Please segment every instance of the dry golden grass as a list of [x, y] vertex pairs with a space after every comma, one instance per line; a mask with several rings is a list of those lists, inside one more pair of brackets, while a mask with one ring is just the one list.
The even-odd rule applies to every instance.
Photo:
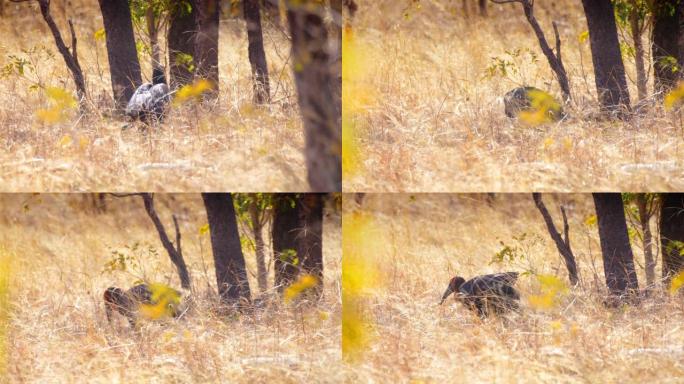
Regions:
[[[308, 309], [277, 305], [239, 316], [222, 316], [216, 313], [216, 288], [208, 234], [200, 234], [199, 229], [207, 222], [200, 195], [158, 195], [156, 200], [159, 214], [169, 230], [172, 210], [179, 216], [184, 254], [193, 278], [195, 309], [178, 321], [142, 321], [139, 333], [131, 331], [121, 315], [113, 327], [107, 323], [101, 293], [110, 285], [130, 287], [141, 274], [132, 272], [144, 269], [146, 278], [179, 287], [178, 278], [138, 197], [110, 200], [108, 213], [98, 215], [88, 211], [84, 197], [79, 195], [5, 195], [0, 196], [3, 209], [0, 217], [2, 253], [11, 255], [14, 259], [11, 280], [8, 382], [150, 382], [165, 383], [196, 382], [231, 382], [240, 383], [269, 382], [340, 382], [339, 374], [334, 368], [340, 366], [339, 336], [341, 239], [339, 214], [329, 214], [324, 223], [324, 244], [325, 280], [324, 298], [319, 305]], [[111, 259], [111, 251], [137, 242], [145, 248], [150, 245], [158, 250], [158, 255], [138, 254], [142, 267], [129, 272], [102, 273], [104, 264]], [[253, 298], [258, 295], [253, 252], [247, 250], [246, 256]]]
[[[86, 79], [92, 113], [82, 118], [74, 110], [63, 123], [47, 124], [36, 118], [36, 110], [48, 107], [49, 103], [42, 89], [29, 89], [33, 84], [63, 88], [75, 94], [73, 82], [35, 3], [7, 4], [6, 15], [0, 21], [0, 67], [9, 63], [12, 55], [32, 61], [37, 69], [35, 73], [26, 70], [23, 77], [16, 74], [0, 79], [0, 125], [1, 129], [0, 182], [4, 191], [123, 191], [140, 190], [182, 192], [204, 190], [255, 191], [308, 191], [303, 151], [304, 141], [289, 59], [290, 45], [284, 34], [274, 25], [265, 22], [265, 48], [270, 70], [273, 103], [259, 109], [252, 105], [252, 87], [244, 22], [239, 17], [221, 20], [219, 61], [220, 71], [220, 97], [215, 104], [205, 106], [183, 105], [171, 110], [167, 120], [160, 126], [152, 128], [149, 135], [140, 134], [136, 128], [121, 132], [128, 119], [112, 117], [111, 85], [104, 39], [96, 39], [94, 33], [104, 27], [97, 2], [53, 2], [52, 8], [65, 40], [70, 41], [64, 15], [73, 18], [78, 40], [79, 60]], [[151, 76], [149, 55], [141, 55], [144, 80]], [[34, 48], [33, 54], [21, 53]]]
[[[537, 2], [536, 15], [548, 39], [553, 37], [552, 19], [558, 22], [563, 45], [562, 53], [575, 100], [566, 110], [573, 117], [567, 121], [534, 127], [507, 118], [504, 113], [503, 95], [515, 86], [532, 85], [560, 96], [559, 88], [534, 35], [518, 5], [490, 5], [490, 16], [484, 19], [472, 14], [467, 19], [462, 16], [460, 1], [381, 1], [361, 2], [354, 26], [356, 41], [366, 57], [360, 81], [368, 106], [350, 118], [358, 141], [359, 169], [356, 174], [345, 175], [345, 191], [481, 192], [486, 191], [524, 192], [534, 190], [573, 192], [605, 190], [674, 190], [684, 188], [684, 179], [677, 170], [684, 156], [684, 137], [681, 117], [658, 106], [627, 122], [598, 122], [591, 118], [597, 110], [589, 41], [580, 41], [579, 35], [587, 29], [581, 4], [573, 1]], [[486, 69], [494, 63], [494, 56], [514, 63], [507, 76], [486, 77]], [[631, 96], [636, 100], [634, 61], [626, 57]], [[505, 52], [521, 49], [521, 56], [513, 60]]]
[[[567, 283], [566, 271], [530, 195], [499, 195], [489, 204], [485, 195], [439, 195], [369, 194], [361, 210], [370, 216], [375, 232], [373, 238], [382, 238], [381, 251], [366, 256], [374, 259], [383, 286], [365, 299], [365, 317], [372, 325], [371, 344], [353, 373], [356, 382], [421, 382], [425, 383], [520, 382], [602, 383], [621, 382], [681, 382], [684, 378], [684, 331], [680, 320], [684, 313], [681, 297], [671, 298], [659, 293], [645, 300], [641, 306], [609, 310], [600, 303], [605, 292], [597, 229], [583, 222], [594, 213], [591, 195], [545, 196], [547, 207], [558, 220], [558, 203], [563, 202], [568, 207], [571, 243], [577, 257], [582, 287], [571, 290], [557, 302], [557, 306], [545, 309], [530, 305], [529, 298], [545, 289], [533, 276], [521, 276], [517, 285], [522, 297], [522, 313], [483, 321], [451, 298], [440, 307], [439, 301], [451, 277], [457, 274], [468, 278], [481, 274], [513, 270], [555, 275]], [[502, 249], [500, 242], [520, 248], [525, 257], [513, 263], [489, 264], [494, 254]], [[636, 241], [633, 245], [641, 286], [644, 287], [643, 255]], [[512, 237], [527, 233], [527, 239], [518, 244]], [[352, 206], [345, 200], [345, 210]]]

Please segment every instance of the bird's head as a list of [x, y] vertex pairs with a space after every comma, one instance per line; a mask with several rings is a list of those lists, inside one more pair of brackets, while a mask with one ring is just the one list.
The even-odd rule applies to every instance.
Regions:
[[440, 302], [440, 305], [444, 302], [449, 295], [455, 292], [458, 292], [461, 286], [465, 283], [465, 279], [459, 276], [456, 276], [450, 280], [449, 284], [445, 292], [444, 293]]

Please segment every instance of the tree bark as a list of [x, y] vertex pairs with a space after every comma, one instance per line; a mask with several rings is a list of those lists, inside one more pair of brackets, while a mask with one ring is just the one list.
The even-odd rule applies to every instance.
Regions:
[[248, 55], [252, 71], [254, 100], [254, 104], [262, 104], [270, 102], [270, 89], [268, 68], [264, 49], [260, 10], [259, 4], [258, 0], [244, 0], [244, 15], [246, 23], [248, 40]]
[[182, 58], [187, 57], [192, 58], [193, 63], [196, 63], [195, 52], [195, 44], [198, 27], [196, 0], [188, 0], [192, 8], [189, 13], [182, 5], [182, 0], [174, 0], [174, 6], [171, 11], [167, 40], [170, 81], [170, 87], [174, 89], [192, 82], [194, 77], [194, 68], [191, 68], [190, 63], [186, 63]]
[[[684, 65], [682, 61], [682, 54], [680, 44], [683, 32], [680, 24], [682, 16], [682, 10], [684, 3], [680, 0], [663, 0], [654, 3], [654, 8], [653, 13], [652, 48], [654, 65], [654, 86], [655, 90], [661, 97], [676, 85], [681, 76], [680, 74]], [[677, 65], [680, 70], [676, 70]]]
[[628, 233], [621, 193], [592, 193], [596, 211], [606, 284], [612, 296], [619, 298], [636, 293], [638, 289], [638, 283], [633, 260], [633, 256]]
[[272, 226], [272, 242], [274, 258], [274, 284], [279, 294], [282, 294], [283, 290], [295, 281], [299, 272], [299, 261], [298, 246], [296, 238], [299, 231], [300, 224], [299, 213], [301, 209], [296, 194], [281, 194], [274, 196], [273, 203], [274, 216]]
[[623, 112], [630, 109], [630, 99], [626, 79], [624, 65], [622, 60], [614, 14], [614, 10], [611, 0], [582, 0], [588, 26], [595, 77], [595, 81], [601, 107], [605, 110]]
[[55, 22], [50, 13], [50, 0], [39, 0], [39, 4], [42, 16], [51, 31], [57, 47], [71, 73], [75, 84], [82, 112], [84, 108], [84, 101], [86, 94], [86, 89], [83, 74], [78, 59], [76, 46], [77, 42], [72, 22], [69, 19], [69, 24], [72, 40], [71, 53], [66, 46], [59, 30]]
[[322, 245], [323, 235], [323, 209], [324, 207], [323, 194], [313, 193], [301, 194], [299, 198], [300, 210], [300, 234], [296, 236], [298, 243], [298, 254], [301, 261], [301, 271], [317, 278], [318, 284], [315, 291], [318, 299], [322, 293], [323, 281], [323, 270]]
[[116, 109], [122, 112], [138, 86], [142, 83], [140, 66], [138, 58], [129, 5], [128, 0], [99, 0], [99, 4], [103, 18], [112, 88]]
[[324, 7], [321, 3], [311, 0], [301, 1], [287, 0], [287, 15], [292, 41], [292, 51], [294, 72], [299, 104], [303, 120], [305, 137], [305, 151], [308, 173], [308, 179], [311, 190], [317, 192], [341, 191], [341, 120], [338, 112], [339, 96], [335, 90], [336, 86], [335, 71], [330, 65], [330, 56], [327, 49], [328, 35], [323, 19]]
[[243, 301], [247, 303], [251, 301], [251, 294], [246, 270], [244, 257], [242, 252], [235, 211], [231, 194], [227, 193], [202, 193], [204, 203], [210, 228], [210, 234], [215, 267], [218, 290], [222, 303], [229, 305], [239, 304]]
[[650, 227], [650, 218], [652, 214], [648, 207], [649, 203], [646, 194], [641, 193], [637, 195], [636, 201], [639, 215], [640, 225], [642, 229], [645, 264], [645, 269], [647, 285], [652, 287], [655, 282], [655, 267], [656, 263], [653, 254], [653, 239]]
[[264, 292], [268, 289], [267, 282], [267, 270], [265, 260], [265, 243], [263, 237], [263, 225], [261, 216], [259, 212], [257, 199], [255, 195], [250, 203], [249, 212], [252, 224], [252, 228], [255, 241], [255, 250], [257, 269], [257, 279], [260, 291]]
[[540, 193], [533, 193], [533, 199], [545, 222], [547, 229], [559, 252], [563, 258], [567, 269], [570, 282], [573, 286], [578, 284], [579, 280], [575, 258], [570, 246], [569, 235], [569, 228], [564, 210], [563, 211], [565, 239], [563, 239], [554, 224], [550, 214], [544, 204]]
[[151, 51], [152, 69], [159, 69], [163, 70], [162, 68], [160, 56], [160, 49], [159, 45], [158, 38], [159, 33], [157, 20], [154, 12], [154, 8], [150, 6], [147, 10], [145, 18], [151, 47]]
[[487, 0], [479, 0], [479, 2], [478, 3], [480, 16], [486, 17], [488, 13], [487, 10]]
[[635, 61], [637, 80], [638, 101], [643, 101], [647, 96], [647, 76], [644, 61], [644, 50], [642, 40], [643, 25], [644, 21], [639, 19], [638, 5], [637, 0], [631, 0], [632, 9], [630, 15], [630, 27], [635, 50]]
[[662, 255], [662, 276], [666, 284], [669, 284], [671, 278], [680, 272], [684, 269], [684, 257], [682, 254], [684, 250], [684, 193], [666, 193], [662, 195], [662, 202], [660, 216], [660, 236]]
[[219, 69], [218, 65], [219, 37], [219, 24], [220, 8], [218, 0], [195, 0], [198, 7], [198, 31], [196, 37], [196, 43], [195, 54], [197, 66], [197, 75], [212, 82], [213, 86], [212, 95], [218, 95], [219, 85]]
[[191, 282], [189, 273], [183, 257], [180, 242], [180, 233], [175, 216], [174, 219], [174, 224], [176, 229], [177, 243], [175, 248], [169, 238], [162, 223], [155, 210], [153, 196], [151, 193], [143, 193], [141, 194], [146, 211], [153, 223], [157, 231], [161, 241], [171, 260], [176, 267], [181, 281], [182, 288], [187, 289], [191, 289]]

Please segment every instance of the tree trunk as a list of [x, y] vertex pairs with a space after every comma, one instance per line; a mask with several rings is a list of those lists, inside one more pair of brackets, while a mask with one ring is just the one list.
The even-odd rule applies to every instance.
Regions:
[[330, 65], [330, 56], [327, 50], [328, 42], [327, 30], [323, 20], [324, 6], [318, 2], [287, 0], [287, 15], [292, 41], [292, 51], [295, 80], [305, 133], [305, 151], [308, 173], [308, 179], [311, 190], [321, 192], [341, 190], [341, 121], [338, 111], [339, 95], [335, 90], [336, 86], [335, 71]]
[[633, 260], [633, 255], [629, 239], [622, 198], [620, 193], [592, 193], [596, 211], [604, 269], [606, 283], [611, 295], [619, 298], [638, 292], [638, 283]]
[[533, 199], [545, 222], [547, 229], [559, 252], [563, 258], [567, 269], [570, 282], [573, 286], [577, 285], [579, 281], [576, 262], [574, 255], [570, 246], [569, 233], [569, 228], [566, 215], [562, 207], [561, 207], [563, 215], [565, 239], [564, 240], [556, 228], [550, 215], [543, 201], [540, 193], [533, 193]]
[[649, 208], [649, 199], [646, 193], [639, 193], [636, 197], [636, 202], [638, 210], [640, 225], [642, 230], [645, 265], [645, 269], [647, 284], [647, 286], [652, 287], [655, 282], [655, 260], [653, 254], [653, 245], [652, 234], [650, 228], [650, 219], [652, 215], [652, 212]]
[[487, 15], [487, 0], [479, 0], [478, 6], [479, 4], [479, 10], [480, 16], [486, 17]]
[[182, 4], [182, 0], [175, 0], [171, 13], [167, 38], [167, 42], [170, 80], [170, 87], [174, 89], [192, 82], [194, 75], [194, 66], [196, 62], [195, 55], [195, 44], [198, 25], [197, 17], [196, 0], [188, 0], [192, 7], [190, 13]]
[[128, 0], [98, 0], [103, 18], [113, 94], [116, 107], [119, 111], [123, 111], [138, 86], [142, 83], [140, 66], [138, 58], [129, 5]]
[[181, 286], [185, 289], [191, 289], [191, 282], [189, 273], [183, 257], [180, 242], [180, 232], [174, 215], [174, 222], [176, 230], [177, 243], [175, 248], [169, 238], [162, 223], [155, 210], [153, 196], [151, 193], [142, 193], [141, 196], [142, 196], [145, 208], [148, 215], [152, 221], [157, 231], [161, 241], [171, 260], [176, 267], [181, 281]]
[[218, 0], [195, 0], [198, 7], [198, 32], [196, 38], [196, 43], [195, 54], [197, 66], [197, 75], [205, 79], [210, 80], [213, 84], [213, 94], [218, 96], [219, 74], [218, 60], [219, 26], [220, 7]]
[[229, 305], [238, 304], [251, 301], [251, 294], [246, 270], [244, 257], [242, 252], [235, 211], [231, 194], [227, 193], [202, 193], [210, 229], [210, 235], [214, 260], [218, 290], [222, 303]]
[[72, 40], [71, 53], [66, 46], [59, 30], [50, 13], [50, 0], [39, 0], [39, 4], [42, 16], [51, 31], [57, 47], [72, 75], [76, 88], [81, 110], [84, 111], [84, 101], [86, 94], [85, 82], [81, 68], [78, 59], [76, 46], [77, 42], [72, 22], [69, 19], [69, 24]]
[[244, 0], [244, 15], [246, 23], [248, 40], [248, 54], [252, 72], [254, 96], [254, 100], [255, 104], [262, 104], [270, 102], [270, 90], [268, 68], [264, 49], [261, 22], [260, 9], [258, 0]]
[[249, 210], [250, 217], [252, 224], [253, 235], [255, 240], [255, 250], [257, 269], [257, 279], [260, 292], [264, 292], [268, 289], [267, 282], [267, 270], [265, 260], [265, 245], [263, 237], [263, 224], [259, 212], [256, 195], [250, 203]]
[[301, 269], [303, 272], [316, 277], [318, 281], [316, 289], [316, 295], [319, 299], [322, 293], [323, 281], [323, 260], [322, 256], [323, 224], [323, 209], [324, 207], [323, 194], [313, 193], [301, 194], [299, 200], [300, 208], [300, 233], [297, 237], [298, 243], [298, 254], [301, 261]]
[[601, 106], [604, 110], [622, 112], [630, 107], [630, 100], [627, 85], [624, 66], [621, 55], [613, 6], [610, 0], [582, 0], [588, 26], [595, 77], [596, 86]]
[[656, 93], [662, 95], [672, 89], [679, 79], [683, 65], [681, 48], [679, 44], [682, 37], [682, 26], [680, 26], [680, 19], [682, 16], [682, 10], [684, 2], [680, 0], [664, 0], [655, 2], [653, 14], [654, 14], [652, 36], [652, 48], [654, 64], [654, 86]]
[[644, 61], [644, 50], [642, 42], [643, 21], [639, 17], [637, 0], [631, 0], [632, 9], [630, 15], [630, 27], [635, 50], [635, 59], [637, 82], [638, 100], [643, 101], [647, 96], [647, 76]]
[[684, 256], [681, 254], [684, 249], [684, 193], [666, 193], [662, 195], [662, 202], [660, 216], [660, 236], [662, 255], [662, 276], [667, 285], [672, 277], [680, 272], [684, 269]]
[[160, 49], [158, 41], [158, 26], [156, 17], [154, 12], [154, 8], [150, 6], [147, 10], [145, 18], [151, 47], [151, 51], [152, 69], [162, 69], [161, 61], [160, 56]]
[[300, 205], [295, 194], [279, 194], [274, 197], [273, 204], [274, 214], [272, 226], [272, 241], [274, 257], [274, 284], [280, 295], [286, 287], [296, 280], [299, 270], [299, 257], [296, 237], [299, 232], [300, 221], [299, 219]]

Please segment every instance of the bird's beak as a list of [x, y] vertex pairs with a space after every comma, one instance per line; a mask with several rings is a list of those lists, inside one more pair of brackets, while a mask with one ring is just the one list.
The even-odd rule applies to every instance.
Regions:
[[441, 305], [452, 292], [453, 294], [453, 290], [451, 286], [451, 284], [444, 293], [441, 300], [439, 304]]

